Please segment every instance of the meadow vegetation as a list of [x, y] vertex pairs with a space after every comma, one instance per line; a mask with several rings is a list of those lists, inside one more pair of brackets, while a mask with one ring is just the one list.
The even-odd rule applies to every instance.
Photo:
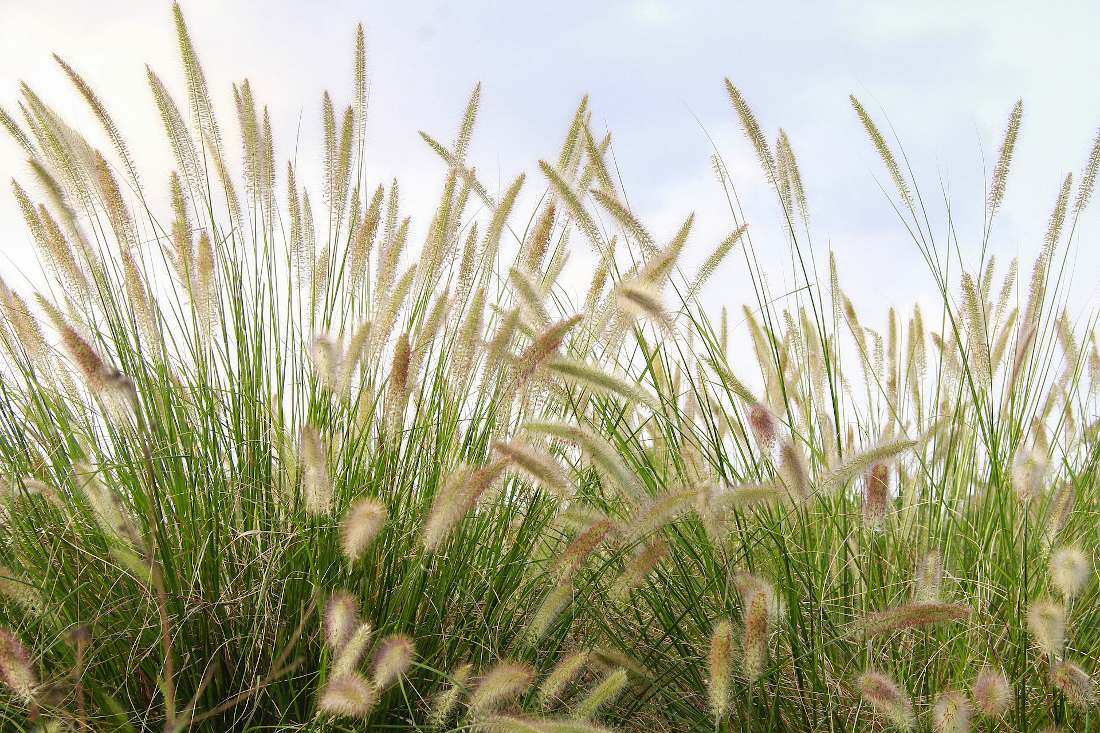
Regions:
[[[1095, 575], [1100, 363], [1092, 322], [1070, 319], [1066, 269], [1100, 168], [1100, 146], [1052, 191], [1053, 209], [1038, 259], [1023, 270], [990, 256], [1023, 111], [1013, 107], [990, 181], [980, 241], [933, 224], [907, 163], [855, 97], [851, 103], [885, 169], [884, 190], [941, 296], [938, 306], [856, 314], [831, 254], [811, 242], [813, 225], [792, 143], [782, 130], [773, 144], [732, 82], [724, 90], [784, 214], [778, 227], [750, 228], [720, 155], [712, 161], [733, 222], [723, 242], [694, 241], [692, 214], [667, 238], [657, 237], [628, 204], [609, 159], [610, 136], [592, 130], [586, 98], [566, 122], [564, 141], [530, 174], [490, 191], [467, 156], [481, 92], [475, 88], [452, 140], [422, 135], [441, 160], [440, 199], [417, 243], [397, 183], [372, 177], [366, 140], [367, 78], [362, 28], [354, 38], [354, 96], [346, 107], [323, 94], [321, 189], [312, 193], [247, 80], [234, 85], [235, 115], [217, 116], [191, 35], [175, 7], [186, 90], [170, 90], [152, 68], [147, 76], [176, 168], [168, 180], [148, 181], [107, 105], [63, 57], [56, 60], [100, 125], [78, 131], [28, 86], [0, 121], [28, 160], [11, 185], [49, 279], [42, 292], [0, 283], [0, 471], [4, 485], [0, 561], [0, 728], [13, 731], [462, 730], [538, 733], [641, 731], [1089, 730], [1098, 725], [1093, 675], [1100, 664], [1100, 590]], [[697, 296], [733, 253], [755, 284], [735, 311], [706, 312]], [[794, 291], [771, 293], [753, 247], [789, 248]], [[574, 248], [598, 263], [586, 292], [571, 292], [558, 281]], [[730, 354], [731, 328], [746, 329], [754, 353]], [[698, 269], [682, 265], [687, 247], [708, 250]], [[522, 191], [538, 193], [529, 211], [518, 211]]]

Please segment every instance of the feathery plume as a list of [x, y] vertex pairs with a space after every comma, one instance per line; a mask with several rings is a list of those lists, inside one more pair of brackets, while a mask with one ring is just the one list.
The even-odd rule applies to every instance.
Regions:
[[581, 720], [587, 720], [595, 716], [600, 709], [614, 701], [620, 694], [626, 685], [628, 680], [627, 670], [619, 668], [607, 674], [591, 691], [587, 696], [578, 703], [573, 713], [574, 717]]
[[1045, 482], [1048, 466], [1048, 461], [1046, 453], [1034, 447], [1033, 448], [1020, 450], [1012, 467], [1011, 476], [1012, 485], [1020, 499], [1026, 502], [1037, 495], [1042, 489]]
[[912, 197], [909, 187], [904, 178], [901, 169], [884, 137], [870, 116], [859, 101], [854, 95], [850, 95], [850, 100], [867, 133], [885, 165], [898, 192], [907, 208], [913, 209]]
[[1043, 600], [1031, 604], [1027, 613], [1027, 619], [1028, 627], [1041, 650], [1049, 656], [1055, 657], [1061, 654], [1065, 641], [1065, 611], [1062, 606], [1048, 600]]
[[751, 684], [760, 678], [767, 660], [771, 613], [774, 603], [774, 592], [769, 584], [761, 580], [755, 589], [747, 595], [745, 600], [744, 627], [742, 642], [742, 669], [745, 677]]
[[348, 639], [340, 649], [333, 664], [333, 673], [337, 676], [354, 672], [359, 665], [372, 637], [373, 629], [369, 622], [359, 622]]
[[549, 592], [533, 615], [526, 631], [527, 639], [532, 645], [544, 637], [556, 620], [568, 605], [574, 600], [574, 589], [571, 583], [563, 582]]
[[617, 599], [624, 599], [632, 589], [641, 584], [651, 574], [658, 564], [668, 553], [668, 545], [665, 540], [658, 538], [644, 546], [629, 562], [623, 572], [615, 581], [610, 592], [611, 597]]
[[759, 445], [764, 449], [770, 449], [775, 443], [778, 438], [779, 428], [779, 422], [770, 409], [761, 402], [754, 402], [750, 407], [748, 413], [749, 425]]
[[1071, 704], [1082, 708], [1092, 706], [1096, 700], [1096, 690], [1092, 679], [1083, 669], [1074, 663], [1067, 660], [1062, 660], [1053, 665], [1050, 672], [1052, 684], [1065, 695], [1066, 700]]
[[493, 445], [494, 449], [506, 457], [519, 469], [530, 478], [548, 489], [559, 498], [566, 499], [573, 495], [573, 487], [566, 472], [554, 458], [543, 450], [517, 439], [509, 442], [496, 441]]
[[333, 650], [340, 651], [353, 636], [359, 623], [358, 616], [358, 605], [352, 594], [345, 592], [334, 593], [326, 605], [324, 617], [325, 640]]
[[970, 615], [972, 609], [962, 604], [931, 601], [927, 602], [913, 602], [869, 614], [853, 625], [867, 639], [897, 631], [953, 622], [965, 619]]
[[38, 680], [30, 661], [27, 651], [15, 634], [7, 629], [0, 629], [0, 680], [19, 698], [25, 702], [30, 703], [34, 701]]
[[616, 395], [633, 402], [654, 407], [658, 401], [639, 385], [630, 381], [625, 377], [609, 373], [593, 365], [567, 358], [560, 357], [551, 361], [547, 365], [548, 370], [567, 378], [589, 389], [599, 393]]
[[727, 77], [725, 84], [731, 102], [739, 118], [743, 131], [753, 147], [768, 180], [774, 185], [776, 181], [776, 162], [765, 137], [755, 116], [738, 89], [733, 84]]
[[988, 210], [990, 219], [995, 214], [1004, 198], [1008, 174], [1018, 136], [1023, 110], [1022, 100], [1018, 100], [1013, 107], [1004, 135], [997, 162], [994, 168], [988, 201]]
[[500, 662], [485, 674], [470, 695], [469, 706], [472, 714], [476, 717], [493, 712], [511, 700], [519, 696], [531, 683], [534, 673], [529, 665], [517, 662]]
[[304, 507], [308, 513], [315, 515], [327, 514], [331, 508], [333, 493], [332, 483], [327, 464], [327, 455], [318, 429], [312, 425], [307, 425], [302, 428], [300, 436], [300, 450], [302, 470], [301, 487]]
[[712, 710], [716, 718], [720, 719], [724, 718], [729, 708], [731, 688], [731, 665], [733, 646], [733, 626], [728, 620], [723, 619], [716, 624], [711, 635], [708, 658], [708, 691]]
[[956, 690], [949, 690], [939, 695], [934, 703], [932, 711], [933, 727], [936, 733], [968, 733], [970, 729], [971, 706], [964, 692]]
[[349, 508], [341, 525], [341, 536], [343, 552], [349, 561], [353, 562], [359, 559], [366, 548], [372, 543], [387, 521], [388, 515], [386, 508], [380, 501], [372, 498], [366, 498], [358, 501]]
[[1077, 196], [1074, 204], [1073, 213], [1074, 217], [1079, 216], [1089, 202], [1095, 186], [1098, 171], [1100, 171], [1100, 131], [1098, 131], [1095, 138], [1082, 174]]
[[437, 493], [423, 529], [422, 544], [429, 553], [438, 549], [460, 521], [484, 493], [492, 486], [508, 464], [508, 460], [500, 459], [476, 469], [468, 468], [455, 473]]
[[1050, 561], [1050, 572], [1052, 581], [1062, 594], [1065, 599], [1071, 599], [1081, 591], [1088, 579], [1091, 570], [1088, 558], [1080, 549], [1070, 546], [1058, 548], [1052, 555]]
[[648, 319], [666, 331], [671, 331], [673, 327], [673, 322], [671, 317], [664, 307], [659, 289], [652, 284], [638, 281], [620, 283], [615, 290], [617, 306], [623, 314], [633, 319]]
[[432, 704], [429, 720], [434, 727], [440, 728], [448, 723], [460, 701], [460, 697], [465, 691], [473, 670], [473, 665], [466, 663], [456, 668], [449, 674], [450, 684], [437, 695]]
[[703, 263], [700, 267], [688, 290], [685, 300], [691, 301], [703, 287], [747, 230], [748, 224], [743, 224], [726, 237]]
[[919, 603], [926, 603], [940, 600], [943, 576], [943, 560], [941, 552], [937, 549], [932, 549], [919, 560], [916, 570], [914, 581], [914, 600]]
[[823, 489], [829, 489], [837, 487], [845, 483], [875, 463], [884, 463], [917, 446], [920, 441], [909, 439], [887, 441], [867, 450], [850, 455], [843, 463], [833, 469], [821, 480], [819, 487]]
[[330, 679], [323, 689], [318, 704], [319, 714], [324, 716], [357, 718], [364, 720], [368, 718], [376, 702], [376, 694], [370, 683], [361, 675], [356, 673], [345, 673]]
[[863, 501], [863, 512], [864, 520], [868, 527], [875, 529], [880, 528], [889, 508], [890, 500], [890, 468], [885, 462], [875, 462], [871, 466], [865, 478]]
[[874, 671], [867, 671], [859, 677], [857, 684], [861, 697], [869, 703], [874, 711], [898, 728], [907, 731], [912, 729], [914, 722], [914, 716], [911, 702], [906, 693], [887, 675]]
[[564, 690], [584, 669], [588, 663], [591, 653], [587, 650], [580, 650], [564, 656], [547, 675], [539, 686], [537, 691], [540, 707], [547, 708], [556, 700], [560, 699]]
[[383, 690], [397, 682], [411, 667], [415, 653], [415, 646], [411, 638], [403, 634], [394, 634], [381, 639], [375, 652], [371, 680], [375, 690]]
[[986, 666], [981, 669], [977, 675], [971, 689], [971, 697], [977, 709], [982, 715], [993, 718], [999, 718], [1007, 711], [1011, 700], [1011, 687], [1003, 672], [999, 669]]

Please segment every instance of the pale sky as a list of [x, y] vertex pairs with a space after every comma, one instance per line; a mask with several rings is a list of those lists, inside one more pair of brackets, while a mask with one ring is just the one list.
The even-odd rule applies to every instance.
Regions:
[[[400, 179], [408, 212], [424, 227], [440, 185], [443, 166], [416, 135], [419, 128], [449, 141], [473, 84], [482, 81], [482, 106], [470, 160], [492, 190], [527, 170], [529, 194], [544, 186], [536, 161], [554, 157], [580, 95], [590, 93], [594, 128], [612, 131], [615, 157], [633, 209], [661, 240], [692, 210], [698, 224], [687, 264], [700, 261], [731, 227], [723, 196], [710, 168], [708, 132], [717, 143], [744, 198], [756, 246], [781, 283], [786, 252], [775, 204], [729, 106], [722, 82], [727, 75], [740, 87], [772, 140], [781, 125], [792, 139], [809, 198], [819, 262], [834, 247], [844, 284], [869, 325], [881, 326], [887, 304], [908, 308], [915, 299], [936, 300], [926, 266], [877, 186], [885, 175], [847, 100], [854, 92], [883, 126], [891, 123], [915, 169], [942, 236], [942, 189], [950, 195], [964, 257], [977, 257], [986, 170], [990, 169], [1014, 100], [1024, 98], [1024, 122], [994, 247], [1002, 262], [1019, 253], [1023, 272], [1029, 270], [1064, 173], [1080, 171], [1100, 122], [1099, 58], [1094, 41], [1100, 6], [1088, 3], [955, 2], [732, 3], [637, 0], [626, 2], [328, 2], [184, 0], [182, 5], [234, 151], [236, 129], [229, 84], [248, 76], [259, 100], [271, 106], [278, 158], [293, 156], [296, 133], [299, 165], [318, 160], [320, 93], [327, 87], [340, 105], [350, 101], [354, 23], [366, 25], [371, 85], [369, 129], [370, 181]], [[181, 100], [185, 97], [168, 2], [0, 0], [0, 105], [14, 113], [21, 79], [106, 144], [49, 55], [56, 50], [83, 74], [109, 106], [143, 169], [147, 186], [164, 190], [171, 157], [144, 76], [149, 62]], [[25, 230], [5, 185], [0, 198], [0, 274], [19, 290], [30, 287], [23, 276], [37, 268]], [[1094, 242], [1100, 219], [1097, 203], [1082, 227], [1075, 276], [1075, 318], [1100, 304], [1100, 249]], [[717, 274], [705, 300], [737, 307], [753, 298], [738, 253]], [[7, 137], [0, 141], [0, 174], [26, 180], [25, 165]], [[577, 245], [567, 274], [579, 283], [590, 270]]]

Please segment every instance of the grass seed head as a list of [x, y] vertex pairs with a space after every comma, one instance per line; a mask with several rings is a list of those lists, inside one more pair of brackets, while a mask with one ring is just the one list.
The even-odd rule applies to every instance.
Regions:
[[352, 637], [359, 623], [359, 612], [357, 600], [348, 592], [339, 592], [332, 595], [326, 605], [324, 617], [325, 639], [329, 646], [339, 652]]
[[520, 695], [530, 685], [534, 675], [532, 668], [526, 664], [517, 662], [501, 662], [488, 671], [471, 694], [469, 703], [471, 711], [475, 716], [485, 715], [494, 711]]
[[10, 630], [0, 628], [0, 679], [19, 699], [29, 703], [34, 701], [38, 681], [26, 649], [21, 642]]
[[952, 690], [943, 693], [938, 696], [932, 708], [933, 726], [936, 733], [968, 733], [970, 729], [971, 708], [969, 700], [963, 692], [956, 690]]
[[1062, 692], [1069, 703], [1075, 706], [1084, 708], [1093, 705], [1096, 701], [1096, 690], [1092, 679], [1083, 669], [1074, 663], [1067, 660], [1062, 660], [1053, 665], [1050, 672], [1052, 685]]
[[372, 682], [376, 689], [382, 690], [392, 685], [410, 669], [415, 655], [415, 645], [411, 638], [403, 634], [395, 634], [386, 637], [380, 641], [375, 653], [372, 671]]
[[874, 671], [867, 671], [859, 677], [857, 684], [861, 697], [869, 703], [875, 712], [901, 730], [911, 730], [914, 724], [914, 715], [912, 705], [908, 696], [888, 675]]
[[708, 658], [708, 690], [712, 712], [718, 720], [724, 718], [729, 709], [731, 690], [731, 670], [733, 647], [733, 629], [731, 621], [722, 619], [714, 627], [711, 637]]
[[366, 498], [358, 501], [349, 508], [343, 520], [341, 527], [342, 548], [345, 556], [348, 560], [353, 562], [359, 559], [364, 551], [375, 539], [387, 521], [388, 514], [384, 505], [376, 499]]
[[319, 714], [324, 716], [366, 719], [370, 714], [376, 702], [376, 694], [370, 683], [362, 675], [355, 673], [345, 673], [334, 677], [325, 685], [318, 703]]
[[993, 718], [1000, 718], [1007, 711], [1011, 700], [1012, 690], [1008, 679], [1000, 669], [987, 666], [981, 669], [976, 677], [971, 690], [971, 698], [979, 713], [985, 716]]
[[1027, 619], [1028, 627], [1041, 650], [1050, 657], [1059, 656], [1062, 652], [1065, 640], [1065, 611], [1062, 606], [1049, 600], [1043, 600], [1034, 603], [1028, 608]]
[[1051, 580], [1067, 600], [1077, 595], [1083, 588], [1088, 579], [1091, 570], [1088, 558], [1081, 550], [1075, 547], [1066, 546], [1057, 549], [1051, 556], [1050, 565]]

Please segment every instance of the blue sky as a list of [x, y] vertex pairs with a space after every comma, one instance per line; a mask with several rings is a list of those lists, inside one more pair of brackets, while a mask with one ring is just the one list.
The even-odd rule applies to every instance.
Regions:
[[[1022, 96], [1026, 116], [994, 248], [1003, 262], [1018, 254], [1026, 271], [1037, 248], [1062, 175], [1080, 170], [1100, 121], [1100, 93], [1094, 83], [1100, 64], [1092, 38], [1100, 13], [1093, 3], [1058, 3], [1039, 11], [1036, 3], [840, 2], [798, 4], [636, 1], [592, 3], [401, 2], [259, 2], [183, 0], [184, 10], [228, 130], [233, 130], [229, 83], [248, 76], [260, 100], [271, 106], [280, 158], [292, 155], [296, 136], [299, 161], [317, 157], [321, 89], [348, 102], [354, 24], [362, 20], [367, 30], [372, 91], [369, 131], [373, 181], [399, 176], [410, 212], [425, 225], [442, 166], [417, 137], [418, 128], [449, 138], [473, 84], [483, 82], [482, 111], [470, 158], [492, 188], [554, 153], [580, 95], [591, 94], [594, 127], [613, 131], [615, 157], [632, 206], [659, 237], [669, 236], [687, 213], [695, 210], [698, 228], [687, 260], [701, 260], [731, 225], [711, 170], [709, 133], [720, 149], [744, 198], [756, 245], [780, 281], [785, 250], [774, 203], [728, 104], [721, 81], [728, 75], [742, 89], [771, 138], [782, 125], [792, 140], [808, 190], [817, 247], [835, 249], [845, 285], [870, 322], [885, 316], [885, 305], [936, 299], [926, 267], [877, 186], [883, 172], [847, 101], [854, 92], [881, 122], [891, 122], [941, 223], [945, 190], [951, 201], [964, 258], [976, 254], [985, 178], [1013, 102]], [[171, 161], [143, 78], [147, 61], [183, 96], [168, 3], [118, 1], [5, 3], [0, 39], [0, 105], [14, 108], [19, 80], [26, 80], [63, 112], [83, 123], [88, 116], [48, 56], [56, 49], [87, 77], [112, 109], [155, 187], [163, 187]], [[13, 201], [0, 196], [0, 272], [17, 286], [35, 265]], [[1076, 278], [1075, 316], [1099, 304], [1100, 249], [1092, 243], [1100, 210], [1093, 210], [1082, 228]], [[719, 272], [706, 301], [737, 306], [753, 297], [736, 257]], [[0, 168], [5, 177], [26, 177], [14, 146], [0, 141]], [[579, 250], [568, 272], [581, 281], [588, 268]]]

